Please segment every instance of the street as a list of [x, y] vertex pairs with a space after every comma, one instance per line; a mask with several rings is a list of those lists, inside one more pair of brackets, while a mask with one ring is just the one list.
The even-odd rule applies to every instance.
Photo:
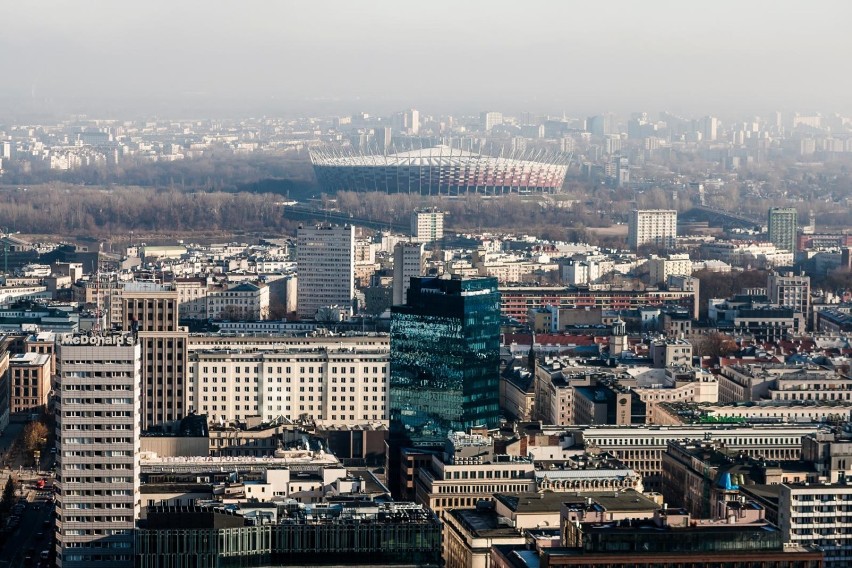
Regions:
[[[5, 534], [5, 543], [0, 553], [0, 568], [28, 566], [50, 566], [49, 561], [40, 559], [42, 551], [47, 551], [52, 562], [54, 542], [53, 495], [52, 478], [47, 471], [55, 459], [55, 455], [48, 449], [42, 452], [38, 471], [34, 470], [32, 461], [23, 450], [12, 451], [15, 440], [21, 436], [26, 423], [11, 422], [0, 438], [0, 461], [3, 465], [0, 475], [0, 482], [3, 487], [11, 474], [15, 475], [19, 483], [19, 488], [16, 495], [20, 510], [20, 523]], [[48, 484], [44, 489], [37, 489], [36, 484], [39, 479], [45, 479]]]

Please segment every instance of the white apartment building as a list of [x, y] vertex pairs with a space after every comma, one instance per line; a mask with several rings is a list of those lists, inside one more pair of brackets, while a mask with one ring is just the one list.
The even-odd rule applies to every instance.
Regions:
[[803, 546], [816, 545], [824, 552], [825, 568], [837, 568], [850, 566], [852, 562], [852, 517], [848, 514], [852, 508], [852, 485], [845, 483], [830, 483], [814, 484], [804, 483], [802, 484], [781, 484], [779, 493], [778, 512], [778, 522], [785, 542]]
[[692, 276], [693, 264], [688, 254], [674, 254], [664, 258], [653, 256], [648, 260], [649, 272], [649, 283], [654, 284], [661, 282], [667, 282], [669, 276]]
[[297, 313], [301, 319], [313, 319], [321, 307], [339, 306], [351, 313], [352, 300], [354, 296], [355, 228], [351, 226], [324, 225], [297, 229]]
[[57, 354], [59, 382], [59, 404], [57, 408], [57, 480], [56, 558], [58, 567], [91, 566], [119, 567], [133, 565], [133, 533], [140, 511], [140, 441], [141, 349], [131, 334], [103, 336], [66, 335], [60, 339]]
[[676, 247], [677, 225], [677, 210], [633, 210], [630, 215], [628, 226], [628, 246], [634, 250], [646, 245], [668, 248]]
[[265, 320], [269, 318], [269, 287], [263, 283], [243, 282], [225, 289], [209, 291], [207, 295], [207, 317], [213, 319], [236, 320]]
[[434, 208], [428, 209], [415, 209], [411, 216], [411, 223], [412, 241], [416, 242], [425, 243], [433, 242], [441, 240], [444, 235], [444, 217], [445, 213]]
[[211, 423], [230, 423], [258, 415], [266, 422], [282, 417], [288, 420], [310, 419], [319, 425], [330, 426], [370, 423], [386, 423], [388, 417], [387, 404], [387, 391], [389, 379], [389, 342], [387, 338], [371, 344], [359, 345], [358, 338], [334, 338], [323, 340], [304, 338], [288, 338], [286, 344], [278, 338], [279, 344], [268, 344], [263, 347], [225, 343], [221, 346], [195, 345], [190, 347], [188, 366], [187, 412], [206, 414]]
[[393, 281], [393, 305], [405, 304], [407, 298], [407, 294], [410, 284], [410, 278], [413, 276], [420, 276], [424, 274], [425, 265], [424, 248], [424, 243], [408, 242], [398, 242], [394, 248]]

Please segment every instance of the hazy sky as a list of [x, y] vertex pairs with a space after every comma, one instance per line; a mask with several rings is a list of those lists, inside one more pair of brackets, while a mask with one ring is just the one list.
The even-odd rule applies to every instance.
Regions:
[[0, 107], [45, 106], [54, 111], [134, 112], [315, 112], [388, 111], [412, 106], [424, 112], [473, 112], [485, 109], [581, 114], [594, 112], [668, 109], [685, 113], [767, 112], [774, 109], [852, 112], [852, 75], [848, 61], [852, 48], [852, 1], [725, 0], [543, 1], [524, 0], [234, 1], [137, 0], [4, 1], [0, 2]]

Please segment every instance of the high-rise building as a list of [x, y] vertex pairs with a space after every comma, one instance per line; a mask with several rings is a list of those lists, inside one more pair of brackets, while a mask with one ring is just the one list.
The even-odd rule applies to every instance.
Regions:
[[469, 279], [412, 277], [406, 304], [392, 307], [391, 326], [391, 352], [390, 407], [392, 444], [422, 446], [435, 445], [442, 446], [449, 432], [464, 431], [479, 426], [491, 428], [499, 426], [499, 379], [500, 301], [496, 277]]
[[313, 227], [300, 227], [297, 232], [297, 313], [301, 319], [313, 319], [319, 309], [336, 305], [351, 314], [354, 294], [355, 228], [350, 225], [341, 226], [324, 224]]
[[796, 249], [797, 233], [797, 210], [794, 208], [786, 208], [774, 207], [769, 209], [768, 216], [768, 235], [769, 241], [777, 247], [794, 253]]
[[444, 217], [445, 213], [435, 208], [429, 208], [425, 209], [416, 209], [412, 212], [411, 219], [411, 223], [412, 241], [419, 243], [426, 243], [438, 241], [442, 239], [444, 235]]
[[59, 339], [57, 362], [60, 388], [57, 411], [57, 479], [56, 557], [58, 567], [96, 567], [119, 568], [132, 565], [134, 560], [133, 533], [140, 511], [140, 421], [141, 349], [132, 332], [112, 335], [66, 335]]
[[676, 244], [677, 226], [677, 210], [633, 210], [630, 215], [628, 227], [628, 246], [634, 250], [646, 245], [667, 248], [674, 248]]
[[394, 250], [393, 281], [393, 304], [396, 305], [405, 303], [410, 282], [411, 277], [416, 277], [424, 274], [424, 244], [415, 242], [400, 242], [395, 245]]
[[481, 128], [485, 131], [489, 131], [495, 126], [503, 124], [503, 116], [501, 112], [491, 111], [485, 111], [480, 114], [480, 124]]
[[405, 131], [415, 135], [419, 133], [420, 124], [419, 111], [412, 109], [402, 112], [403, 123], [403, 127]]
[[151, 426], [180, 419], [184, 416], [186, 389], [187, 342], [188, 330], [179, 326], [178, 291], [146, 283], [129, 283], [122, 292], [122, 331], [133, 333], [138, 339], [142, 354], [141, 422], [144, 430]]
[[717, 141], [718, 122], [718, 118], [711, 116], [706, 116], [701, 121], [703, 140], [708, 141]]

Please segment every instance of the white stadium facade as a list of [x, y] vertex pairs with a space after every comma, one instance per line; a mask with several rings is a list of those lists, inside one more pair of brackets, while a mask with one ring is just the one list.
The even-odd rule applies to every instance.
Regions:
[[329, 191], [343, 191], [401, 193], [428, 195], [458, 195], [470, 192], [488, 194], [554, 192], [562, 188], [571, 156], [541, 151], [510, 152], [506, 155], [492, 156], [442, 145], [396, 153], [370, 153], [347, 151], [331, 147], [312, 148], [310, 156], [317, 178], [323, 189]]

